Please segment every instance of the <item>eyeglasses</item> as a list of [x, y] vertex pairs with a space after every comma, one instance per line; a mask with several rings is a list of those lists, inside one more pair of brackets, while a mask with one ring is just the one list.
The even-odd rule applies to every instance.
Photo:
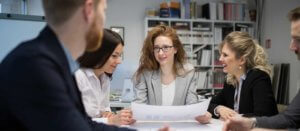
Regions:
[[161, 49], [163, 52], [168, 52], [170, 48], [171, 50], [171, 48], [175, 46], [164, 46], [162, 47], [154, 47], [154, 51], [155, 53], [159, 53]]

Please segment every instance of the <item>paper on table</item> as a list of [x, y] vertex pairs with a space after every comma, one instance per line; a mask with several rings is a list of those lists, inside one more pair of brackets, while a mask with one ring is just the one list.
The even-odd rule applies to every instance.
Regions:
[[203, 115], [207, 112], [208, 104], [209, 106], [210, 98], [199, 103], [195, 104], [180, 106], [163, 106], [149, 105], [134, 103], [131, 104], [131, 109], [133, 113], [133, 118], [138, 121], [179, 121], [194, 120], [196, 116]]

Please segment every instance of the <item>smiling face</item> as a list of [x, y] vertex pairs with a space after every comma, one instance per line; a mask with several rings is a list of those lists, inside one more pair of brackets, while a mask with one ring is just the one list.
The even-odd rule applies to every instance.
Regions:
[[171, 39], [169, 37], [163, 36], [158, 36], [154, 41], [154, 53], [156, 61], [161, 65], [159, 66], [172, 65], [173, 65], [174, 61], [174, 57], [177, 52], [177, 50], [173, 47], [173, 43]]
[[123, 46], [122, 44], [118, 44], [118, 45], [115, 49], [114, 51], [104, 65], [100, 70], [101, 70], [107, 73], [112, 74], [116, 68], [118, 64], [120, 64], [122, 60], [121, 59], [121, 55], [123, 51]]
[[299, 20], [293, 21], [291, 24], [291, 37], [292, 37], [290, 45], [290, 50], [295, 52], [295, 53], [297, 56], [298, 60], [300, 60], [300, 18]]
[[242, 70], [240, 69], [240, 65], [243, 69], [243, 62], [242, 57], [240, 58], [236, 58], [236, 56], [235, 52], [234, 52], [227, 46], [229, 45], [225, 43], [221, 51], [221, 54], [219, 59], [222, 63], [224, 67], [223, 70], [226, 74], [227, 73], [231, 74], [236, 75], [240, 74]]

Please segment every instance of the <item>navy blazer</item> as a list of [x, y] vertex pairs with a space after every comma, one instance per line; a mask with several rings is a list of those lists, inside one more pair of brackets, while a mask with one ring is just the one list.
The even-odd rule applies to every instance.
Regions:
[[115, 126], [110, 126], [93, 122], [86, 114], [81, 99], [81, 95], [78, 89], [73, 76], [69, 68], [66, 56], [59, 41], [53, 31], [47, 26], [35, 39], [22, 43], [11, 52], [7, 56], [0, 65], [0, 131], [66, 131], [115, 130], [129, 130], [124, 128], [119, 128]]
[[[269, 75], [263, 71], [262, 71], [258, 69], [252, 69], [251, 71], [250, 69], [246, 75], [246, 79], [243, 82], [240, 97], [239, 109], [239, 113], [244, 115], [248, 117], [253, 116], [270, 116], [278, 114], [277, 106], [272, 89], [271, 81]], [[230, 85], [225, 82], [224, 87], [220, 93], [212, 99], [209, 106], [208, 111], [213, 114], [213, 117], [217, 118], [214, 113], [214, 109], [219, 105], [222, 105], [228, 107], [232, 109], [234, 108], [234, 100], [235, 88], [231, 85]]]

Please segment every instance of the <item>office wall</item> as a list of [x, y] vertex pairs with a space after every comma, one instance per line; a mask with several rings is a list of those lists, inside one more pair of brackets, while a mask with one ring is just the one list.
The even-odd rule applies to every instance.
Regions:
[[[14, 20], [0, 19], [0, 62], [1, 62], [3, 58], [7, 55], [7, 53], [17, 46], [20, 42], [25, 41], [34, 37], [37, 36], [40, 31], [44, 26], [45, 22], [26, 21], [20, 20]], [[28, 3], [28, 14], [33, 15], [44, 15], [41, 4], [41, 0], [29, 0]]]
[[22, 21], [18, 20], [10, 20], [0, 19], [0, 63], [2, 60], [7, 54], [9, 52], [19, 44], [20, 42], [28, 40], [38, 35], [39, 31], [44, 27], [45, 23], [43, 22]]
[[291, 70], [290, 73], [290, 100], [298, 93], [299, 85], [299, 78], [300, 71], [299, 66], [300, 68], [299, 62], [294, 52], [289, 51], [289, 45], [291, 40], [290, 37], [290, 23], [287, 18], [287, 13], [292, 9], [300, 5], [300, 1], [298, 0], [291, 0], [287, 1], [279, 0], [265, 0], [265, 4], [264, 9], [262, 26], [263, 30], [262, 35], [263, 40], [270, 39], [271, 39], [271, 48], [267, 50], [269, 57], [271, 63], [290, 63]]
[[[289, 52], [288, 46], [290, 41], [290, 24], [286, 17], [288, 11], [293, 8], [300, 5], [300, 0], [294, 0], [285, 1], [281, 0], [265, 0], [263, 23], [263, 31], [262, 36], [263, 40], [268, 39], [272, 39], [272, 47], [267, 50], [271, 62], [274, 63], [283, 63], [281, 62], [291, 63], [290, 86], [290, 98], [294, 97], [299, 87], [300, 72], [299, 68], [299, 64], [293, 52]], [[137, 65], [140, 54], [140, 49], [142, 46], [143, 40], [145, 36], [144, 31], [144, 25], [145, 9], [149, 7], [151, 8], [155, 7], [158, 8], [159, 4], [162, 0], [107, 0], [108, 4], [107, 14], [107, 18], [105, 27], [109, 28], [111, 26], [121, 26], [125, 27], [125, 38], [124, 59], [125, 65]], [[31, 38], [37, 35], [40, 29], [43, 27], [44, 23], [38, 23], [26, 21], [20, 21], [0, 20], [0, 62], [5, 55], [21, 41]], [[43, 15], [43, 12], [41, 4], [41, 0], [28, 0], [28, 13], [32, 15]], [[211, 0], [196, 0], [200, 2], [206, 2]], [[254, 2], [250, 2], [252, 7]]]

